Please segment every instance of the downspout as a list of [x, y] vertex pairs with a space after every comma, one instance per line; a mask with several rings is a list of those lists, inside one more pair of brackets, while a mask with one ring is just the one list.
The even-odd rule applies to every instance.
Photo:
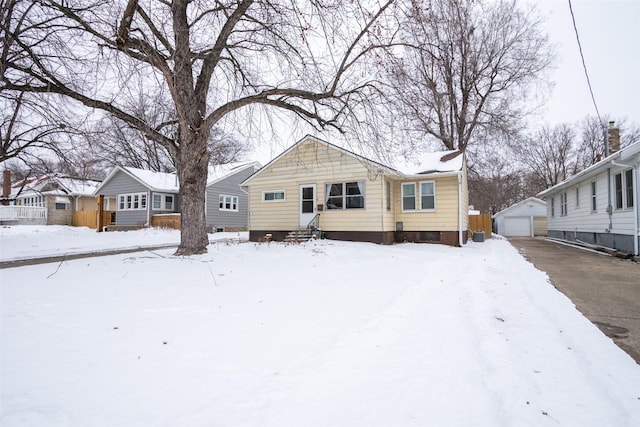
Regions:
[[458, 233], [459, 245], [461, 248], [463, 244], [462, 223], [463, 225], [462, 200], [462, 172], [457, 173], [458, 181]]
[[[639, 251], [638, 236], [640, 231], [639, 227], [640, 219], [640, 209], [638, 206], [638, 200], [634, 200], [634, 251], [634, 255], [640, 255]], [[636, 193], [638, 193], [638, 174], [639, 170], [637, 166], [628, 165], [620, 163], [617, 163], [614, 159], [609, 164], [619, 167], [632, 169], [633, 188], [636, 189]]]
[[[611, 166], [607, 170], [607, 184], [608, 200], [608, 204], [606, 209], [609, 219], [609, 223], [607, 233], [611, 233], [612, 228], [613, 230], [612, 215], [613, 211], [612, 204], [611, 178]], [[608, 157], [610, 153], [609, 140], [609, 128], [605, 126], [605, 157]]]
[[153, 202], [150, 197], [151, 196], [151, 192], [148, 191], [147, 194], [147, 206], [146, 210], [147, 214], [147, 227], [150, 228], [151, 226], [151, 217], [150, 219], [151, 214], [151, 210], [153, 206]]

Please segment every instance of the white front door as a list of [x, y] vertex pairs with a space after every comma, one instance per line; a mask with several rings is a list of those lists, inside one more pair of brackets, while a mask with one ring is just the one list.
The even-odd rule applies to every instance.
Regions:
[[300, 185], [300, 209], [299, 224], [301, 228], [306, 228], [309, 224], [314, 218], [316, 213], [316, 188], [315, 184], [307, 184], [305, 185]]

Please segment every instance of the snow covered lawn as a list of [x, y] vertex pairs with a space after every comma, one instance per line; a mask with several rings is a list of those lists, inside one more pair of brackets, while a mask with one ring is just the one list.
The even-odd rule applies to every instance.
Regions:
[[[218, 242], [210, 245], [208, 254], [178, 259], [167, 249], [1, 270], [1, 334], [0, 423], [3, 427], [24, 426], [272, 426], [276, 427], [339, 426], [640, 426], [640, 367], [577, 311], [571, 302], [548, 283], [546, 275], [527, 262], [507, 241], [492, 239], [460, 248], [421, 244], [382, 246], [363, 243], [320, 241], [297, 245]], [[47, 233], [31, 233], [28, 239], [11, 239], [16, 230], [0, 229], [3, 259], [46, 245]], [[150, 230], [120, 233], [119, 247], [140, 245]], [[104, 232], [84, 236], [84, 245], [92, 247]], [[63, 227], [55, 238], [78, 230]]]

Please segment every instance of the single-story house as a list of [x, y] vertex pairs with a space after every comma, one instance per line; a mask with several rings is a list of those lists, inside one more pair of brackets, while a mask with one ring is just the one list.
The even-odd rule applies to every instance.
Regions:
[[530, 197], [511, 206], [493, 215], [494, 225], [494, 229], [496, 233], [507, 237], [518, 236], [547, 236], [547, 213], [546, 202], [535, 197]]
[[115, 211], [115, 225], [121, 227], [137, 227], [150, 226], [152, 216], [156, 215], [179, 212], [179, 189], [177, 175], [173, 173], [156, 172], [130, 167], [124, 167], [116, 166], [106, 177], [94, 193], [97, 197], [101, 195], [111, 202], [105, 202], [106, 209]]
[[640, 237], [640, 212], [639, 203], [640, 197], [639, 180], [640, 158], [640, 143], [636, 143], [614, 153], [572, 177], [538, 194], [538, 196], [545, 199], [547, 203], [548, 236], [571, 241], [579, 241], [615, 249], [630, 254], [639, 255]]
[[247, 229], [248, 208], [247, 193], [241, 188], [240, 184], [260, 168], [261, 164], [257, 162], [249, 162], [247, 163], [234, 163], [219, 165], [209, 168], [206, 195], [206, 215], [207, 227], [213, 231], [234, 231]]
[[[155, 172], [129, 167], [118, 167], [113, 169], [95, 192], [95, 195], [102, 195], [114, 201], [115, 219], [115, 226], [133, 227], [151, 226], [153, 217], [168, 216], [180, 214], [179, 180], [176, 173]], [[244, 162], [211, 167], [208, 173], [206, 196], [206, 223], [211, 230], [247, 229], [247, 197], [245, 192], [240, 188], [239, 184], [261, 166], [255, 162]]]
[[[96, 200], [92, 193], [98, 187], [99, 181], [87, 179], [72, 178], [56, 174], [28, 178], [14, 183], [11, 187], [11, 192], [8, 197], [10, 206], [22, 208], [22, 212], [16, 211], [14, 223], [41, 225], [72, 225], [73, 212], [96, 208]], [[13, 221], [3, 221], [9, 223]]]
[[362, 241], [387, 244], [404, 241], [419, 242], [436, 242], [459, 246], [466, 242], [468, 229], [468, 197], [466, 163], [464, 152], [452, 151], [425, 154], [419, 161], [407, 164], [400, 170], [366, 158], [350, 151], [311, 136], [306, 136], [274, 159], [241, 184], [247, 188], [249, 200], [249, 231], [251, 241], [259, 241], [267, 237], [281, 241], [291, 232], [312, 227], [319, 228], [328, 239]]

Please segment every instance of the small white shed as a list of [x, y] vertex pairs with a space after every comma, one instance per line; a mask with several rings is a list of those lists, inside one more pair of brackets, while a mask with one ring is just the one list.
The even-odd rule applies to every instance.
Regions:
[[546, 202], [535, 197], [531, 197], [507, 208], [493, 215], [496, 232], [501, 235], [509, 237], [524, 236], [547, 236], [547, 231]]

